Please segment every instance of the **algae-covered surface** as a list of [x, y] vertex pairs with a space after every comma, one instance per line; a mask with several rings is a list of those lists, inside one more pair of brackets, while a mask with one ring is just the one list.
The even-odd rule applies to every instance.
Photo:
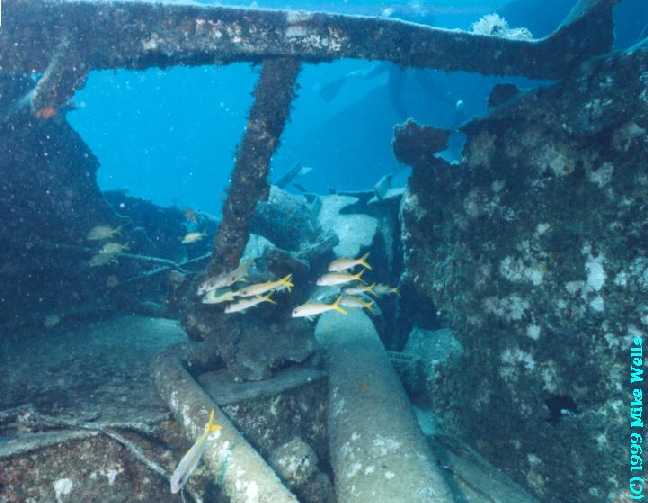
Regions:
[[121, 316], [105, 321], [99, 321], [68, 328], [50, 329], [37, 336], [30, 337], [0, 338], [0, 386], [3, 391], [0, 395], [0, 410], [31, 403], [39, 412], [51, 414], [100, 414], [101, 421], [126, 421], [167, 412], [166, 408], [156, 395], [151, 384], [149, 364], [155, 354], [173, 344], [184, 341], [186, 337], [178, 322], [172, 320], [137, 316]]

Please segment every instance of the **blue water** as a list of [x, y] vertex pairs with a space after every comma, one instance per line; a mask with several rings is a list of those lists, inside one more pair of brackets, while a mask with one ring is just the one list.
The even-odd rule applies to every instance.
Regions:
[[[93, 72], [85, 88], [76, 94], [74, 101], [78, 108], [67, 117], [100, 159], [99, 182], [102, 189], [128, 189], [130, 193], [164, 206], [190, 207], [215, 215], [219, 214], [236, 147], [244, 128], [258, 69], [246, 64], [165, 70]], [[369, 189], [384, 174], [406, 169], [395, 161], [390, 145], [393, 125], [408, 116], [439, 127], [455, 127], [465, 120], [485, 113], [488, 94], [497, 79], [470, 74], [437, 72], [426, 70], [405, 70], [401, 76], [400, 99], [395, 105], [389, 94], [389, 70], [369, 80], [350, 79], [330, 103], [320, 97], [320, 87], [353, 71], [368, 71], [378, 63], [346, 60], [328, 64], [305, 65], [299, 79], [301, 88], [280, 148], [272, 161], [272, 176], [276, 179], [299, 162], [314, 170], [298, 182], [307, 190], [322, 193], [331, 191]], [[389, 8], [396, 10], [394, 16], [450, 28], [467, 28], [482, 15], [498, 10], [509, 19], [511, 26], [528, 26], [536, 36], [544, 36], [554, 30], [573, 4], [573, 0], [514, 0], [448, 0], [431, 2], [335, 1], [302, 0], [298, 2], [267, 0], [253, 3], [262, 8], [297, 8], [335, 11], [366, 15], [379, 15]], [[617, 46], [624, 47], [634, 42], [648, 22], [648, 1], [626, 0], [617, 9], [616, 24]], [[461, 154], [461, 139], [456, 136], [446, 157], [455, 161]], [[508, 78], [503, 80], [528, 88], [538, 83]], [[459, 99], [465, 104], [459, 115], [455, 106]], [[243, 2], [219, 2], [224, 5], [239, 5]], [[347, 175], [351, 166], [353, 177]]]

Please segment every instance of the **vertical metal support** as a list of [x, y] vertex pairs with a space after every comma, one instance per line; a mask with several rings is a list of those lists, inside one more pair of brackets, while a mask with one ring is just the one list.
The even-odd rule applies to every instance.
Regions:
[[299, 59], [290, 57], [280, 57], [264, 61], [260, 78], [254, 92], [254, 102], [251, 108], [246, 130], [236, 156], [236, 160], [231, 178], [228, 195], [223, 208], [221, 225], [215, 238], [213, 259], [210, 265], [210, 271], [213, 275], [236, 268], [249, 238], [250, 223], [258, 202], [267, 199], [269, 191], [268, 176], [270, 168], [270, 160], [276, 149], [285, 126], [295, 94], [296, 84], [300, 66]]

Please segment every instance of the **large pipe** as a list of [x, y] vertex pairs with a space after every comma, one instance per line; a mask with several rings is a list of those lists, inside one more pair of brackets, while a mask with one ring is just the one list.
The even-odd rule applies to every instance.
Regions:
[[329, 406], [328, 413], [329, 443], [337, 496], [340, 503], [452, 503], [453, 498], [419, 428], [404, 390], [392, 367], [388, 356], [371, 321], [363, 312], [356, 310], [345, 316], [335, 313], [328, 313], [320, 317], [316, 330], [316, 336], [325, 349], [329, 378]]
[[200, 358], [213, 352], [205, 349], [206, 343], [195, 343], [192, 350], [182, 351], [177, 349], [168, 351], [157, 356], [153, 366], [154, 381], [161, 397], [168, 404], [178, 423], [192, 442], [201, 434], [210, 410], [214, 410], [217, 422], [223, 426], [216, 439], [210, 440], [205, 453], [205, 460], [214, 479], [222, 488], [231, 503], [298, 503], [297, 499], [283, 484], [273, 470], [245, 439], [213, 400], [199, 385], [188, 372], [187, 366], [201, 365]]

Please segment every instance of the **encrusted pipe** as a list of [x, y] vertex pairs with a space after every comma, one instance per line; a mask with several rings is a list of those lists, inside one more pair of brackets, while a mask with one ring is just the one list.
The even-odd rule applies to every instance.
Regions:
[[222, 212], [222, 220], [215, 238], [213, 259], [210, 266], [211, 274], [217, 274], [237, 267], [248, 240], [250, 224], [258, 202], [267, 199], [269, 191], [268, 177], [271, 158], [279, 144], [279, 140], [285, 126], [295, 94], [295, 88], [300, 67], [299, 61], [295, 58], [274, 58], [265, 61], [254, 94], [254, 102], [251, 108], [244, 136], [238, 150], [227, 197]]
[[453, 498], [419, 428], [404, 390], [390, 363], [389, 358], [370, 319], [362, 311], [354, 310], [344, 317], [332, 312], [320, 317], [315, 334], [325, 348], [329, 377], [329, 443], [335, 477], [336, 492], [341, 503], [452, 503]]
[[[160, 396], [167, 402], [177, 421], [191, 441], [195, 440], [203, 430], [210, 410], [214, 409], [217, 422], [223, 426], [216, 439], [209, 442], [204, 457], [215, 482], [221, 487], [231, 503], [298, 503], [296, 497], [286, 488], [272, 469], [244, 438], [211, 398], [198, 384], [188, 372], [187, 366], [200, 365], [199, 359], [206, 343], [198, 344], [197, 351], [180, 351], [176, 349], [158, 355], [153, 365], [154, 380]], [[205, 354], [214, 354], [210, 350]]]

